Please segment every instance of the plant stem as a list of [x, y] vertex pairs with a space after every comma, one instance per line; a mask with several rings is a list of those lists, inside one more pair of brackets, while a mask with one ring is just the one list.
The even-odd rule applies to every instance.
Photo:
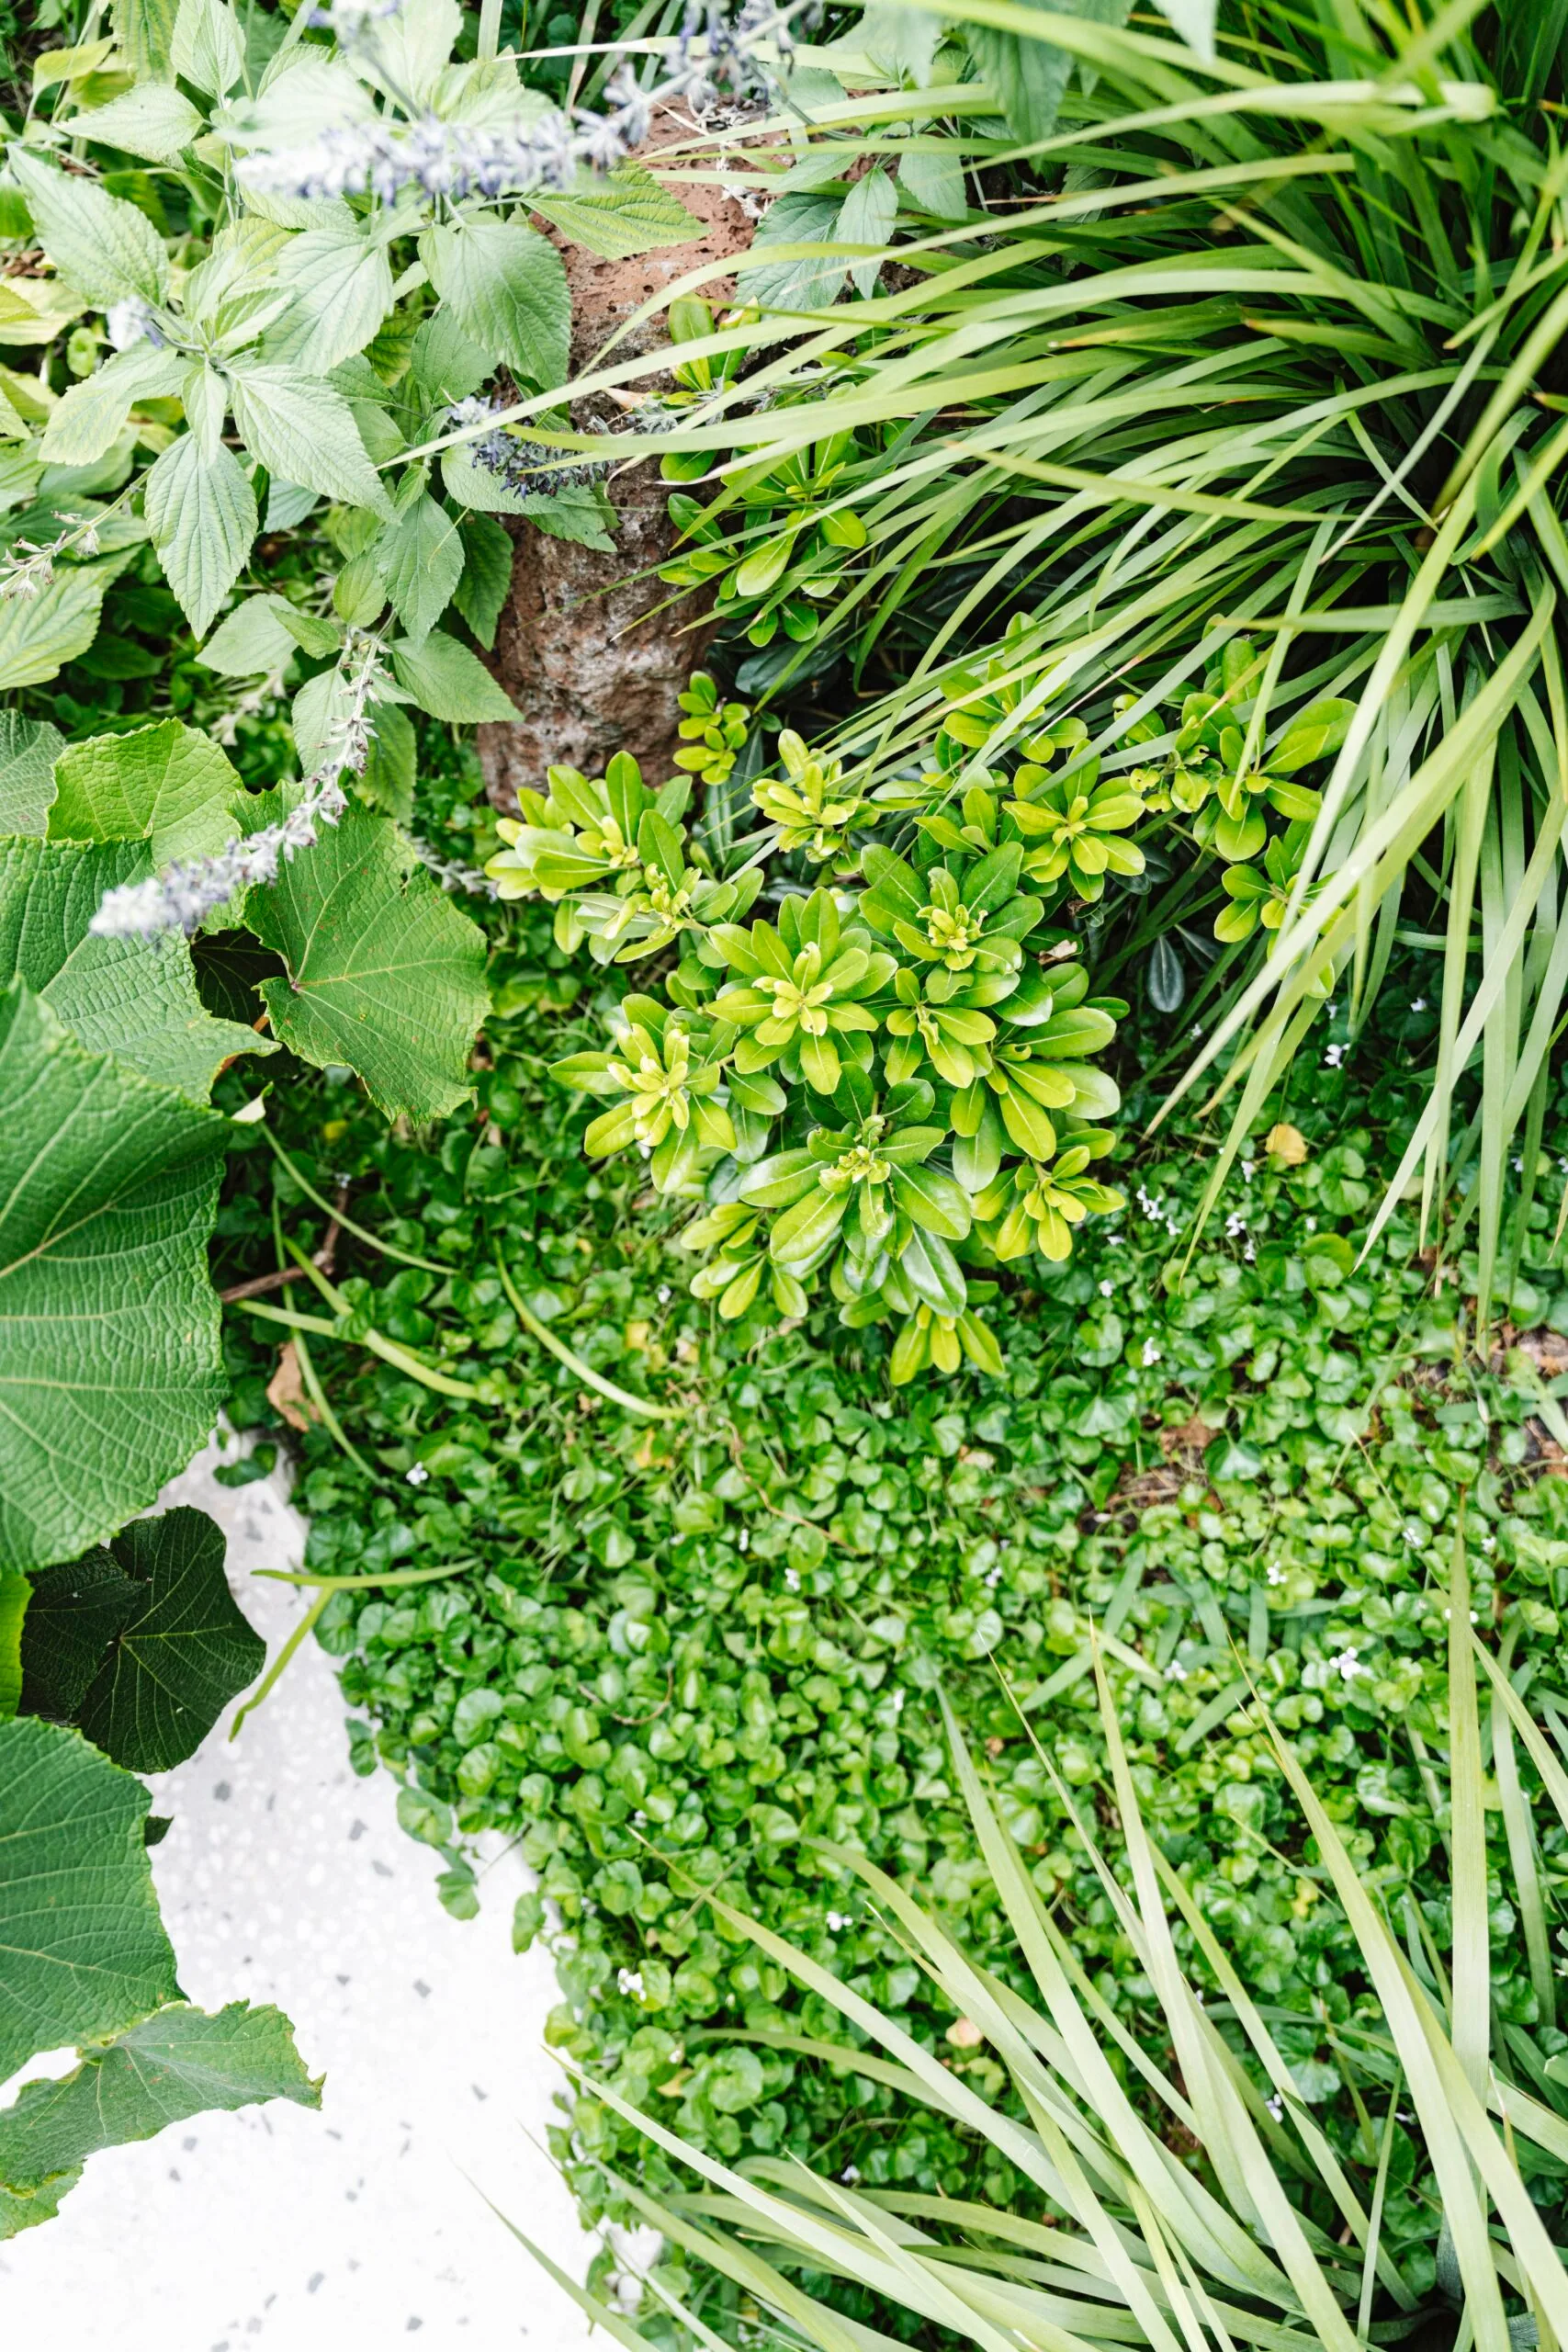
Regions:
[[506, 1295], [523, 1325], [535, 1338], [591, 1388], [634, 1414], [655, 1419], [672, 1420], [681, 1418], [678, 1408], [661, 1406], [624, 1390], [588, 1366], [536, 1317], [523, 1299], [497, 1243], [495, 1255], [497, 1266]]

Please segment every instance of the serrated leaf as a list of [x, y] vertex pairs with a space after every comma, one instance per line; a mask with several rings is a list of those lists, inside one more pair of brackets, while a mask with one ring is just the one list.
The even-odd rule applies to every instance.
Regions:
[[236, 424], [246, 447], [272, 474], [311, 490], [319, 494], [389, 516], [391, 511], [388, 493], [370, 462], [353, 415], [342, 394], [322, 379], [305, 377], [285, 368], [259, 366], [231, 375], [231, 405]]
[[35, 596], [0, 599], [0, 692], [44, 683], [55, 677], [62, 667], [86, 650], [97, 634], [104, 594], [117, 566], [60, 566], [50, 583]]
[[[844, 282], [846, 265], [827, 254], [809, 254], [798, 258], [771, 261], [757, 269], [747, 266], [737, 275], [740, 299], [767, 310], [813, 310], [832, 306]], [[759, 222], [752, 243], [751, 254], [764, 254], [773, 245], [829, 244], [834, 236], [842, 200], [833, 194], [798, 193], [778, 197]]]
[[209, 854], [223, 846], [239, 830], [240, 803], [246, 797], [240, 777], [220, 749], [201, 731], [168, 718], [121, 735], [98, 736], [68, 747], [56, 763], [57, 796], [49, 815], [48, 834], [51, 841], [147, 841], [155, 865]]
[[427, 714], [452, 724], [514, 719], [518, 714], [509, 697], [469, 650], [444, 632], [433, 629], [419, 644], [402, 639], [390, 647], [392, 668], [398, 681]]
[[114, 0], [110, 17], [119, 49], [136, 75], [167, 82], [173, 75], [172, 54], [174, 29], [177, 13], [177, 0]]
[[28, 1568], [74, 1557], [147, 1506], [209, 1434], [223, 1391], [216, 1307], [205, 1261], [228, 1123], [104, 1055], [87, 1052], [33, 993], [18, 982], [0, 999], [0, 1416], [6, 1428], [6, 1477], [0, 1484], [0, 1556]]
[[39, 241], [62, 277], [93, 305], [105, 308], [134, 296], [153, 303], [163, 300], [168, 286], [168, 259], [163, 244], [144, 213], [127, 200], [113, 197], [90, 178], [59, 171], [19, 145], [9, 148], [10, 169], [26, 197]]
[[488, 515], [472, 512], [464, 514], [459, 526], [465, 563], [454, 599], [456, 608], [486, 650], [493, 647], [498, 622], [510, 593], [513, 554], [512, 539], [502, 526]]
[[408, 386], [426, 410], [450, 405], [474, 393], [493, 371], [494, 362], [484, 349], [471, 340], [450, 311], [442, 311], [420, 322], [410, 351]]
[[50, 722], [29, 719], [14, 710], [0, 712], [0, 834], [41, 836], [46, 832], [49, 808], [55, 796], [54, 763], [65, 745], [65, 739]]
[[422, 642], [450, 602], [465, 566], [457, 519], [426, 492], [422, 492], [384, 528], [370, 552], [389, 600], [411, 641]]
[[69, 842], [0, 839], [0, 988], [22, 978], [89, 1051], [111, 1053], [128, 1066], [204, 1103], [220, 1067], [240, 1052], [274, 1049], [246, 1028], [211, 1018], [200, 1001], [186, 944], [181, 937], [140, 938], [94, 935], [88, 927], [107, 889], [147, 876], [153, 863], [141, 842], [118, 842], [89, 848]]
[[23, 1717], [0, 1725], [0, 1948], [6, 1951], [6, 1998], [0, 2005], [0, 2066], [7, 2076], [39, 2052], [117, 2034], [179, 1996], [173, 1951], [159, 1918], [142, 1834], [150, 1799], [140, 1782], [110, 1763], [73, 1730]]
[[130, 1523], [109, 1545], [110, 1555], [136, 1588], [135, 1605], [109, 1648], [80, 1706], [79, 1726], [115, 1763], [141, 1773], [169, 1770], [193, 1753], [229, 1701], [257, 1677], [265, 1660], [265, 1645], [239, 1611], [228, 1588], [223, 1532], [204, 1512], [184, 1507]]
[[[836, 238], [849, 243], [866, 244], [885, 250], [890, 243], [897, 209], [897, 197], [892, 181], [885, 171], [871, 171], [855, 183], [843, 201], [835, 228]], [[880, 264], [875, 258], [852, 264], [850, 278], [861, 295], [869, 297], [874, 289]]]
[[369, 344], [392, 305], [393, 280], [384, 243], [370, 243], [357, 224], [308, 232], [291, 241], [278, 257], [276, 272], [277, 285], [292, 293], [292, 307], [266, 337], [266, 356], [312, 376], [322, 376]]
[[61, 2079], [28, 2084], [0, 2117], [0, 2237], [52, 2214], [90, 2155], [105, 2148], [152, 2138], [169, 2125], [205, 2112], [227, 2112], [277, 2097], [309, 2108], [320, 2106], [320, 2084], [311, 2080], [294, 2046], [289, 2021], [275, 2007], [235, 2003], [210, 2016], [182, 2002], [164, 2007], [101, 2050], [90, 2051], [75, 2072]]
[[70, 135], [161, 163], [172, 163], [204, 131], [204, 119], [186, 96], [167, 83], [150, 81], [105, 104], [69, 119]]
[[38, 452], [47, 465], [76, 466], [93, 464], [113, 446], [138, 401], [178, 393], [187, 371], [187, 363], [173, 351], [157, 348], [146, 340], [115, 355], [92, 375], [73, 385], [52, 410]]
[[634, 161], [624, 164], [604, 179], [584, 172], [578, 186], [569, 192], [530, 196], [530, 209], [550, 221], [573, 243], [604, 258], [615, 261], [702, 237], [705, 225], [644, 165]]
[[615, 553], [615, 510], [599, 483], [570, 484], [558, 492], [528, 493], [520, 502], [521, 512], [545, 535], [584, 546], [599, 553]]
[[220, 97], [243, 78], [245, 45], [233, 12], [221, 0], [181, 0], [173, 32], [171, 55], [175, 74], [212, 97]]
[[287, 607], [287, 600], [270, 592], [244, 597], [226, 616], [195, 658], [197, 663], [225, 676], [243, 677], [276, 673], [285, 668], [296, 650], [296, 638], [279, 616], [279, 607]]
[[461, 328], [474, 342], [507, 364], [514, 376], [547, 392], [564, 383], [568, 369], [571, 300], [561, 259], [548, 240], [519, 220], [482, 216], [426, 230], [420, 241], [420, 253], [437, 292], [451, 307]]
[[108, 1550], [99, 1547], [77, 1560], [43, 1571], [31, 1580], [31, 1599], [22, 1631], [23, 1712], [61, 1723], [75, 1724], [83, 1701], [101, 1668], [108, 1646], [131, 1616], [138, 1603], [138, 1590]]
[[256, 533], [257, 514], [253, 487], [234, 454], [220, 446], [210, 458], [204, 457], [194, 435], [185, 435], [160, 455], [146, 479], [143, 510], [163, 570], [197, 637], [203, 635], [244, 564]]
[[413, 728], [405, 712], [393, 704], [376, 704], [372, 713], [374, 729], [367, 759], [359, 779], [359, 793], [367, 805], [406, 825], [412, 824], [413, 795], [417, 771], [417, 746]]
[[246, 918], [258, 937], [284, 957], [288, 978], [265, 983], [262, 990], [278, 1039], [318, 1067], [344, 1064], [357, 1070], [384, 1115], [426, 1120], [448, 1114], [469, 1092], [468, 1064], [474, 1036], [488, 1007], [485, 937], [410, 857], [389, 819], [351, 812], [286, 867], [276, 885], [251, 894]]

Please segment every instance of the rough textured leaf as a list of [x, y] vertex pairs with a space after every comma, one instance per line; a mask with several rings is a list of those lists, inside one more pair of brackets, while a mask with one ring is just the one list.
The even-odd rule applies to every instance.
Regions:
[[[890, 243], [897, 211], [897, 198], [892, 180], [886, 172], [873, 171], [855, 183], [844, 199], [836, 226], [835, 235], [844, 242], [886, 249]], [[868, 259], [851, 266], [850, 278], [861, 294], [868, 297], [874, 291], [880, 266], [876, 259]]]
[[[760, 268], [746, 267], [739, 280], [741, 298], [766, 310], [812, 310], [832, 306], [845, 280], [846, 264], [826, 254], [768, 263]], [[835, 234], [842, 201], [838, 196], [803, 192], [782, 195], [769, 208], [758, 226], [751, 249], [755, 254], [774, 244], [830, 243]]]
[[73, 1730], [19, 1717], [0, 1726], [0, 1949], [6, 1953], [5, 2000], [0, 2002], [0, 2069], [7, 2076], [40, 2051], [117, 2034], [179, 1996], [174, 1955], [158, 1915], [143, 1839], [149, 1795], [139, 1782], [108, 1762]]
[[167, 83], [147, 82], [102, 106], [72, 118], [69, 126], [72, 135], [158, 162], [172, 162], [203, 132], [203, 119], [187, 98]]
[[48, 812], [55, 794], [54, 763], [66, 740], [50, 722], [29, 719], [12, 710], [0, 712], [0, 834], [42, 836], [47, 828]]
[[82, 1702], [79, 1726], [115, 1763], [141, 1773], [168, 1770], [193, 1753], [230, 1700], [255, 1678], [265, 1662], [265, 1647], [231, 1599], [225, 1573], [225, 1538], [217, 1524], [200, 1510], [183, 1508], [131, 1522], [111, 1544], [109, 1552], [137, 1589], [135, 1604]]
[[118, 44], [131, 69], [141, 77], [167, 81], [173, 78], [172, 50], [175, 25], [178, 11], [176, 0], [114, 0], [111, 16]]
[[48, 817], [50, 840], [104, 841], [146, 840], [155, 865], [210, 854], [224, 845], [238, 831], [238, 809], [244, 794], [241, 779], [220, 748], [202, 733], [172, 718], [125, 734], [97, 737], [68, 748], [56, 765], [57, 797]]
[[518, 715], [509, 697], [470, 650], [443, 632], [434, 630], [419, 644], [400, 639], [391, 647], [392, 666], [399, 683], [430, 716], [453, 723], [513, 719]]
[[21, 1647], [24, 1623], [32, 1592], [30, 1580], [19, 1571], [0, 1566], [0, 1722], [15, 1717], [21, 1701], [23, 1679]]
[[63, 174], [18, 144], [9, 149], [10, 167], [28, 201], [39, 239], [62, 277], [94, 306], [106, 307], [135, 296], [152, 303], [162, 300], [168, 285], [168, 258], [150, 220], [133, 203], [109, 195], [91, 178]]
[[[997, 91], [1010, 129], [1021, 141], [1048, 138], [1055, 129], [1057, 114], [1074, 64], [1070, 52], [1045, 40], [1035, 40], [967, 22], [963, 35], [987, 79]], [[1055, 12], [1117, 28], [1124, 25], [1131, 11], [1131, 0], [1061, 0]]]
[[459, 527], [465, 564], [453, 602], [479, 641], [488, 649], [493, 647], [497, 625], [510, 592], [513, 551], [512, 540], [502, 526], [487, 514], [468, 512], [463, 517]]
[[427, 493], [421, 492], [382, 532], [372, 551], [389, 602], [412, 641], [423, 641], [452, 598], [464, 569], [464, 551], [457, 518]]
[[147, 479], [143, 509], [164, 574], [197, 637], [204, 633], [243, 566], [255, 535], [258, 516], [252, 484], [232, 451], [220, 446], [209, 458], [203, 457], [195, 436], [188, 434], [175, 441], [157, 459]]
[[175, 74], [213, 97], [220, 96], [242, 78], [244, 52], [243, 40], [232, 11], [220, 0], [180, 0], [172, 42], [172, 62]]
[[74, 2184], [87, 2157], [107, 2147], [149, 2139], [169, 2125], [204, 2112], [229, 2111], [278, 2097], [307, 2107], [320, 2106], [320, 2084], [310, 2078], [294, 2045], [289, 2022], [276, 2008], [237, 2003], [211, 2015], [178, 2002], [160, 2009], [104, 2049], [89, 2052], [76, 2071], [62, 2079], [26, 2085], [13, 2105], [0, 2113], [0, 2237], [52, 2215], [63, 2192]]
[[94, 936], [88, 927], [107, 889], [145, 876], [152, 864], [142, 843], [112, 842], [96, 846], [12, 838], [0, 841], [0, 988], [22, 978], [89, 1051], [111, 1053], [143, 1075], [205, 1102], [221, 1063], [243, 1051], [276, 1049], [248, 1028], [212, 1019], [197, 994], [188, 947], [180, 936], [141, 938]]
[[304, 377], [287, 368], [257, 367], [231, 378], [233, 415], [243, 441], [269, 473], [322, 495], [389, 516], [388, 494], [367, 457], [352, 413], [342, 394], [322, 379]]
[[287, 867], [276, 886], [252, 893], [246, 917], [260, 938], [284, 956], [288, 978], [265, 983], [262, 990], [279, 1040], [316, 1065], [345, 1064], [358, 1071], [385, 1115], [428, 1119], [446, 1114], [469, 1093], [468, 1061], [476, 1031], [488, 1007], [483, 935], [400, 846], [393, 824], [384, 818], [350, 814]]
[[568, 540], [604, 553], [615, 553], [615, 511], [602, 486], [597, 483], [570, 485], [554, 492], [527, 493], [520, 502], [520, 511], [547, 536]]
[[113, 575], [113, 567], [103, 565], [61, 566], [51, 583], [33, 598], [14, 597], [0, 602], [0, 692], [44, 683], [56, 676], [61, 667], [87, 650], [97, 633], [104, 594]]
[[514, 375], [546, 392], [563, 383], [567, 375], [570, 322], [570, 299], [562, 260], [547, 238], [521, 222], [485, 216], [434, 229], [421, 238], [420, 251], [434, 285], [471, 339], [505, 362]]
[[0, 1428], [5, 1430], [6, 1477], [0, 1483], [0, 1555], [16, 1566], [42, 1566], [77, 1555], [152, 1501], [164, 1479], [184, 1466], [209, 1431], [223, 1391], [216, 1304], [205, 1264], [227, 1128], [223, 1120], [75, 1041], [47, 1005], [19, 982], [0, 999]]
[[171, 396], [179, 390], [188, 365], [175, 353], [144, 341], [113, 356], [92, 375], [73, 385], [51, 411], [39, 451], [46, 463], [73, 466], [93, 464], [112, 447], [125, 424], [132, 407], [141, 399]]
[[367, 805], [409, 826], [413, 820], [413, 797], [417, 770], [417, 744], [413, 728], [404, 710], [393, 704], [372, 705], [373, 733], [366, 763], [359, 779], [359, 791]]
[[570, 192], [531, 196], [529, 208], [548, 220], [573, 243], [605, 259], [618, 260], [660, 247], [686, 243], [704, 235], [703, 223], [642, 164], [629, 161], [603, 180], [585, 173], [581, 185]]
[[304, 232], [283, 249], [276, 265], [277, 283], [294, 293], [294, 306], [266, 338], [267, 356], [315, 376], [323, 375], [370, 343], [392, 304], [392, 277], [384, 244], [370, 244], [357, 224]]
[[280, 616], [278, 608], [286, 605], [286, 599], [270, 593], [245, 597], [225, 616], [196, 660], [223, 676], [246, 677], [283, 671], [296, 650], [296, 639]]
[[43, 1571], [32, 1579], [29, 1607], [21, 1634], [22, 1712], [64, 1724], [76, 1724], [84, 1699], [101, 1668], [110, 1642], [118, 1634], [139, 1603], [138, 1589], [108, 1550], [99, 1546], [77, 1560]]

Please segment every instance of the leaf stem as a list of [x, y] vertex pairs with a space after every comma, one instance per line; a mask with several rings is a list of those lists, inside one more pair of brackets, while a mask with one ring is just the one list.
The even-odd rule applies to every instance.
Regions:
[[662, 1406], [622, 1389], [591, 1368], [547, 1328], [525, 1303], [513, 1277], [498, 1242], [494, 1256], [504, 1291], [520, 1321], [537, 1340], [591, 1388], [634, 1414], [659, 1420], [673, 1420], [680, 1418], [679, 1408]]

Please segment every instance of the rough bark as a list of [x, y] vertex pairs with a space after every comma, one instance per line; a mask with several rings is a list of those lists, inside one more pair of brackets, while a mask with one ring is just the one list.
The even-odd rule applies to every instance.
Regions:
[[[597, 775], [616, 750], [629, 752], [655, 785], [672, 774], [680, 715], [677, 699], [715, 634], [704, 604], [690, 595], [655, 614], [673, 592], [655, 575], [672, 552], [675, 536], [656, 460], [605, 483], [617, 515], [616, 553], [608, 556], [547, 536], [525, 518], [506, 523], [515, 543], [511, 594], [499, 623], [491, 667], [522, 715], [517, 722], [487, 724], [478, 733], [489, 799], [502, 811], [514, 812], [519, 787], [544, 789], [548, 764], [560, 762]], [[573, 300], [572, 375], [583, 374], [604, 342], [643, 302], [705, 261], [727, 258], [747, 248], [752, 229], [739, 201], [717, 187], [675, 185], [675, 191], [705, 225], [702, 238], [622, 262], [604, 261], [550, 232], [563, 256]], [[637, 356], [668, 342], [662, 318], [655, 318], [616, 348], [615, 358]], [[693, 134], [689, 124], [669, 116], [658, 123], [645, 153]], [[573, 408], [573, 422], [581, 430], [593, 413], [624, 419], [602, 397]], [[722, 303], [733, 291], [727, 277], [704, 288], [706, 298]]]

